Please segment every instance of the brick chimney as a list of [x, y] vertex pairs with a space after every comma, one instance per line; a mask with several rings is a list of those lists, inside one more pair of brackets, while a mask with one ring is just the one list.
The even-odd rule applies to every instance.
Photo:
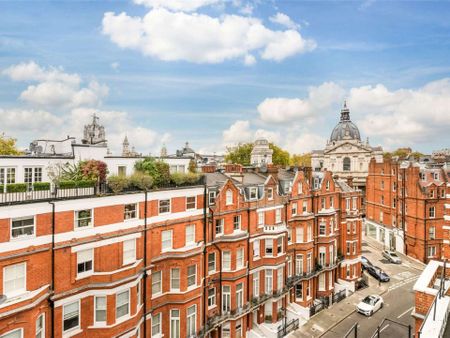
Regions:
[[237, 173], [241, 174], [242, 172], [242, 165], [238, 164], [226, 164], [225, 167], [225, 172], [228, 173]]
[[353, 188], [353, 178], [354, 177], [351, 176], [347, 177], [347, 185]]
[[216, 166], [214, 165], [205, 165], [201, 167], [202, 172], [205, 173], [214, 173], [216, 170]]

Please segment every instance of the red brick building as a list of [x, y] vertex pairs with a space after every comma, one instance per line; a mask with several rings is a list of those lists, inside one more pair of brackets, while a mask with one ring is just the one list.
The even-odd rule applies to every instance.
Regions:
[[76, 188], [57, 198], [26, 193], [10, 202], [5, 197], [0, 207], [0, 338], [28, 337], [249, 337], [255, 329], [267, 336], [277, 335], [276, 325], [308, 318], [322, 304], [334, 302], [340, 290], [354, 290], [356, 282], [360, 277], [361, 227], [361, 194], [327, 172], [317, 173], [269, 169], [264, 173], [231, 165], [222, 171], [205, 173], [205, 185], [118, 194], [99, 194], [92, 188]]
[[448, 225], [448, 209], [449, 201], [448, 186], [449, 182], [448, 169], [445, 165], [433, 162], [401, 161], [386, 158], [383, 163], [377, 163], [372, 159], [369, 168], [369, 175], [367, 179], [366, 204], [366, 222], [365, 227], [366, 235], [374, 238], [381, 242], [388, 249], [394, 249], [424, 262], [430, 259], [440, 259], [447, 257], [449, 240]]

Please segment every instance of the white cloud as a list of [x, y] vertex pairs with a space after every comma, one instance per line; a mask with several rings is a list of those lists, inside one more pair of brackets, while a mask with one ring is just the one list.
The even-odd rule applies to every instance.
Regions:
[[249, 54], [247, 54], [244, 59], [245, 66], [246, 65], [250, 65], [248, 66], [252, 65], [256, 63], [256, 59], [253, 55]]
[[251, 127], [250, 121], [246, 120], [237, 120], [227, 129], [223, 131], [223, 138], [222, 143], [224, 147], [229, 146], [233, 146], [239, 143], [252, 142], [259, 138], [265, 138], [272, 142], [278, 143], [280, 141], [281, 137], [280, 133], [276, 131], [272, 131], [263, 129], [259, 129], [255, 130]]
[[284, 142], [283, 147], [287, 150], [292, 154], [299, 154], [309, 152], [315, 149], [323, 149], [326, 143], [326, 138], [314, 133], [303, 130], [299, 128], [292, 128], [290, 132], [288, 132]]
[[96, 106], [100, 104], [103, 98], [107, 96], [109, 91], [108, 87], [93, 80], [84, 86], [81, 77], [77, 74], [71, 74], [65, 73], [62, 67], [57, 68], [53, 67], [45, 68], [40, 66], [33, 61], [18, 64], [5, 69], [2, 73], [14, 81], [21, 82], [37, 82], [37, 85], [30, 85], [20, 94], [20, 99], [31, 104], [43, 107], [57, 107], [67, 109], [84, 106]]
[[112, 62], [110, 65], [112, 69], [117, 70], [119, 68], [120, 64], [119, 62]]
[[224, 0], [134, 0], [134, 3], [146, 6], [152, 8], [164, 8], [169, 9], [175, 11], [182, 11], [191, 12], [196, 10], [199, 8], [221, 2]]
[[400, 89], [391, 91], [383, 85], [365, 86], [351, 89], [348, 102], [352, 110], [358, 113], [362, 118], [358, 121], [358, 125], [365, 135], [379, 137], [389, 144], [406, 145], [427, 141], [431, 137], [437, 137], [441, 135], [449, 140], [448, 133], [450, 126], [450, 77], [431, 82], [418, 89]]
[[108, 12], [103, 15], [103, 33], [121, 48], [127, 48], [137, 50], [148, 56], [167, 61], [176, 61], [180, 60], [197, 63], [220, 63], [228, 60], [241, 59], [248, 63], [248, 55], [258, 53], [263, 60], [281, 61], [288, 57], [313, 50], [317, 46], [313, 40], [304, 39], [298, 31], [290, 29], [284, 31], [267, 29], [258, 18], [226, 14], [217, 18], [205, 14], [178, 12], [172, 12], [162, 8], [158, 7], [152, 9], [143, 17], [132, 17], [123, 12], [119, 14]]
[[38, 134], [46, 133], [49, 129], [58, 130], [63, 123], [63, 119], [47, 111], [41, 110], [13, 109], [0, 109], [0, 133], [5, 132], [9, 134], [16, 135], [16, 133], [24, 133], [32, 132]]
[[344, 89], [332, 82], [326, 82], [317, 87], [310, 87], [308, 93], [308, 97], [304, 99], [294, 98], [267, 98], [260, 103], [257, 108], [262, 121], [270, 123], [289, 123], [299, 119], [314, 119], [317, 114], [323, 113], [323, 111], [342, 101], [345, 93]]
[[273, 16], [268, 19], [271, 21], [271, 22], [279, 24], [287, 28], [293, 29], [295, 30], [300, 28], [300, 25], [299, 25], [292, 20], [289, 16], [283, 13], [279, 12]]

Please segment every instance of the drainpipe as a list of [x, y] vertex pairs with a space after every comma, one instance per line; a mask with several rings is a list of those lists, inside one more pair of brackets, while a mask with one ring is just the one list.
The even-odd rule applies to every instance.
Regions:
[[[250, 287], [249, 283], [250, 279], [250, 233], [250, 210], [251, 209], [247, 208], [247, 229], [248, 233], [247, 240], [247, 294], [248, 302], [251, 303], [250, 294]], [[250, 325], [250, 315], [247, 315], [247, 332]]]
[[52, 206], [52, 218], [51, 222], [52, 234], [51, 259], [51, 290], [50, 288], [51, 294], [49, 299], [50, 305], [51, 319], [50, 330], [52, 337], [54, 333], [54, 302], [52, 298], [54, 294], [55, 286], [54, 288], [55, 282], [55, 204], [52, 200], [48, 203]]
[[144, 320], [143, 324], [144, 330], [144, 337], [148, 336], [147, 335], [147, 300], [146, 302], [147, 294], [147, 228], [148, 198], [147, 194], [148, 194], [147, 190], [145, 190], [144, 205], [144, 231], [143, 229], [144, 235], [144, 255], [143, 259], [144, 265], [143, 284], [144, 304], [143, 302], [144, 308]]
[[206, 253], [207, 235], [206, 233], [207, 229], [207, 211], [206, 213], [207, 205], [207, 187], [205, 182], [204, 187], [204, 192], [203, 197], [204, 195], [203, 208], [203, 240], [204, 244], [203, 253], [203, 271], [204, 275], [203, 282], [203, 315], [204, 325], [202, 326], [206, 327], [207, 319], [207, 286], [206, 282], [207, 276], [207, 257]]
[[423, 261], [426, 265], [427, 261], [427, 233], [426, 229], [427, 221], [426, 223], [427, 211], [427, 201], [425, 198], [424, 203], [424, 259]]
[[[221, 317], [223, 313], [222, 304], [222, 251], [213, 240], [212, 242], [213, 246], [218, 250], [219, 254], [219, 280], [219, 295], [220, 293], [219, 302], [219, 306], [220, 306], [219, 310]], [[214, 211], [210, 208], [212, 223], [214, 227]], [[221, 331], [219, 328], [218, 333], [218, 337], [220, 338], [221, 336]]]

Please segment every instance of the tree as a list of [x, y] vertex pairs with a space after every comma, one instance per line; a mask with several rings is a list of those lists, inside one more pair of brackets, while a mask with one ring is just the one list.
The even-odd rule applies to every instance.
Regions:
[[[242, 143], [235, 147], [227, 147], [227, 153], [225, 157], [225, 161], [237, 164], [246, 165], [251, 165], [251, 153], [253, 149], [253, 143]], [[280, 165], [284, 166], [289, 165], [289, 161], [290, 155], [289, 153], [273, 143], [269, 143], [269, 148], [273, 150], [272, 161], [274, 165]]]
[[306, 153], [302, 154], [293, 154], [290, 160], [290, 164], [293, 166], [310, 167], [311, 165], [311, 153]]
[[191, 173], [196, 173], [197, 171], [197, 164], [195, 160], [193, 159], [191, 159], [188, 166], [188, 171]]
[[84, 179], [95, 181], [100, 183], [105, 181], [108, 173], [107, 165], [105, 162], [97, 160], [91, 160], [87, 161], [81, 161], [78, 166], [81, 173]]
[[162, 161], [158, 161], [151, 157], [148, 157], [135, 163], [135, 170], [142, 172], [151, 176], [155, 185], [159, 186], [170, 183], [170, 168], [168, 164]]
[[3, 134], [0, 134], [0, 155], [19, 155], [23, 153], [21, 151], [17, 149], [16, 143], [16, 139], [8, 137]]
[[402, 160], [408, 158], [408, 157], [412, 157], [417, 160], [421, 157], [425, 155], [424, 154], [417, 151], [412, 151], [412, 149], [408, 147], [403, 147], [405, 148], [399, 148], [391, 152], [386, 152], [382, 155], [386, 158], [387, 157], [397, 157]]

